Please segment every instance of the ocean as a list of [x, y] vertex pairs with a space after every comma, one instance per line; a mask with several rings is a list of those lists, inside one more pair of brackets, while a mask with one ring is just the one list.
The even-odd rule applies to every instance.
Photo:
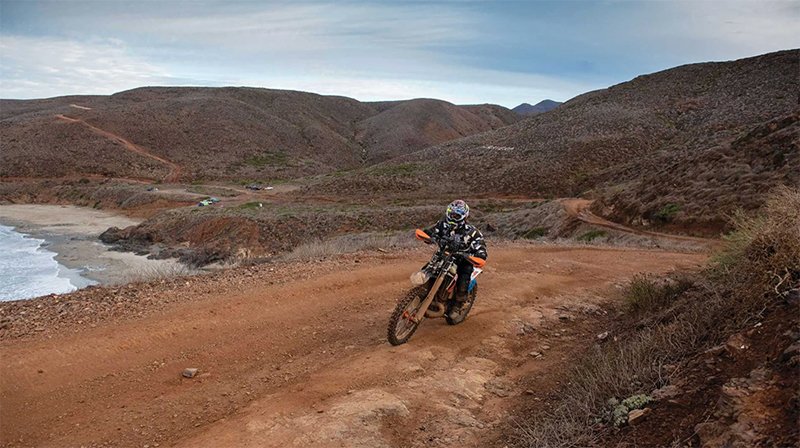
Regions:
[[53, 293], [60, 294], [70, 292], [94, 282], [81, 277], [79, 271], [65, 267], [55, 260], [56, 253], [45, 249], [45, 240], [31, 237], [15, 231], [12, 227], [0, 225], [0, 301], [6, 301], [31, 298]]

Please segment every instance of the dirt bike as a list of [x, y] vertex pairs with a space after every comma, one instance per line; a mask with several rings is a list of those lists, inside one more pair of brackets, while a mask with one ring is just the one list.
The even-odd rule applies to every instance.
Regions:
[[[477, 292], [477, 277], [482, 271], [485, 260], [468, 254], [460, 241], [455, 239], [444, 239], [437, 241], [438, 249], [429, 262], [411, 276], [412, 284], [416, 285], [404, 298], [399, 301], [389, 321], [387, 334], [388, 340], [392, 345], [400, 345], [408, 341], [425, 318], [436, 318], [445, 317], [448, 324], [455, 325], [464, 321], [473, 306]], [[456, 312], [458, 304], [454, 297], [457, 279], [457, 262], [461, 259], [467, 259], [474, 267], [468, 289], [467, 298]], [[416, 238], [428, 243], [434, 242], [424, 231], [417, 229]]]

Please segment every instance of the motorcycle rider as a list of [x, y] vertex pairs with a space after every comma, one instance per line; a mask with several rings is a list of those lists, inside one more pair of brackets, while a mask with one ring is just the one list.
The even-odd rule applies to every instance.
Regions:
[[[456, 200], [448, 205], [444, 217], [433, 225], [422, 230], [435, 242], [439, 243], [443, 241], [454, 240], [462, 245], [462, 250], [472, 256], [478, 257], [485, 260], [487, 256], [487, 251], [484, 239], [481, 233], [477, 228], [466, 222], [466, 219], [469, 215], [469, 207], [464, 200]], [[458, 313], [462, 304], [466, 301], [470, 279], [474, 269], [473, 265], [467, 259], [461, 258], [457, 261], [457, 281], [455, 298], [457, 303], [452, 312]]]

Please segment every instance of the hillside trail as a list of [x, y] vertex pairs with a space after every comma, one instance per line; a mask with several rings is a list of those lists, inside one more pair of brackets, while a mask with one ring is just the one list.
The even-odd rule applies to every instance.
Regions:
[[[407, 277], [429, 259], [429, 247], [384, 254], [377, 252], [341, 256], [327, 261], [282, 265], [274, 274], [268, 265], [230, 271], [224, 281], [187, 277], [185, 290], [163, 292], [182, 299], [157, 311], [120, 316], [89, 326], [78, 321], [57, 332], [45, 330], [21, 339], [0, 340], [0, 402], [0, 445], [8, 447], [116, 446], [243, 447], [364, 447], [489, 446], [494, 434], [507, 421], [509, 409], [521, 400], [545, 400], [563, 378], [563, 372], [609, 323], [604, 307], [619, 297], [618, 287], [638, 272], [664, 273], [678, 269], [696, 269], [707, 259], [704, 254], [637, 249], [554, 246], [517, 243], [493, 246], [473, 312], [463, 324], [449, 327], [442, 319], [426, 320], [408, 344], [394, 348], [386, 342], [386, 323], [396, 300], [411, 287]], [[198, 377], [181, 378], [183, 368], [199, 368]], [[98, 295], [117, 294], [113, 288], [96, 288]], [[60, 306], [51, 299], [42, 299], [41, 306]]]
[[626, 233], [678, 241], [684, 241], [704, 244], [711, 246], [715, 246], [719, 244], [718, 240], [706, 238], [663, 233], [631, 228], [618, 223], [607, 220], [591, 212], [589, 208], [593, 202], [592, 200], [576, 198], [559, 199], [567, 214], [580, 220], [586, 223]]
[[147, 149], [132, 142], [116, 134], [94, 126], [81, 119], [69, 117], [62, 114], [57, 114], [55, 118], [72, 123], [78, 123], [88, 128], [93, 132], [109, 139], [121, 145], [125, 149], [159, 162], [167, 166], [170, 170], [163, 180], [165, 182], [177, 182], [180, 178], [182, 174], [182, 167], [171, 161], [154, 154]]

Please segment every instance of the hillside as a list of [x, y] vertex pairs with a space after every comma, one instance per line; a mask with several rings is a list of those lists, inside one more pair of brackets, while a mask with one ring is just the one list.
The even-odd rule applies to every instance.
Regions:
[[527, 103], [523, 103], [513, 108], [512, 111], [519, 115], [524, 116], [532, 116], [537, 115], [541, 113], [547, 112], [554, 109], [564, 103], [546, 99], [541, 101], [534, 105]]
[[[660, 214], [678, 222], [719, 227], [722, 216], [737, 207], [757, 208], [766, 193], [778, 184], [798, 184], [797, 167], [800, 163], [797, 93], [800, 89], [800, 50], [788, 50], [730, 62], [692, 64], [638, 77], [630, 81], [576, 97], [551, 112], [535, 116], [501, 129], [455, 140], [363, 170], [345, 178], [320, 179], [310, 191], [373, 195], [402, 188], [408, 195], [425, 196], [449, 194], [553, 196], [572, 196], [584, 193], [600, 198], [627, 221], [650, 222], [669, 204], [675, 204]], [[432, 173], [437, 173], [435, 182], [428, 181]]]
[[493, 130], [505, 126], [518, 120], [510, 110], [495, 105], [459, 106], [433, 99], [417, 99], [392, 103], [380, 103], [390, 107], [358, 124], [357, 139], [365, 149], [367, 162], [382, 161], [442, 142], [459, 138], [480, 132]]
[[0, 159], [0, 177], [51, 177], [95, 175], [169, 180], [275, 178], [283, 179], [359, 167], [366, 161], [378, 161], [453, 139], [496, 128], [515, 122], [517, 118], [507, 109], [497, 106], [458, 106], [438, 100], [418, 100], [391, 102], [382, 107], [348, 98], [299, 92], [249, 88], [169, 88], [147, 87], [105, 96], [76, 96], [37, 100], [1, 100], [0, 105], [0, 139], [3, 143]]

